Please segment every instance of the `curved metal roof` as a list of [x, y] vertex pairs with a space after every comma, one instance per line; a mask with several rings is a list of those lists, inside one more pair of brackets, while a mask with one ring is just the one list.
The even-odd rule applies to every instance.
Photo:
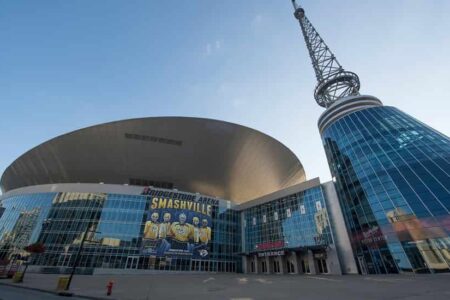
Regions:
[[169, 183], [179, 190], [199, 193], [232, 200], [238, 204], [290, 186], [305, 181], [305, 172], [298, 158], [285, 146], [276, 140], [258, 131], [240, 125], [210, 119], [179, 117], [150, 117], [112, 122], [89, 127], [68, 133], [45, 142], [27, 152], [14, 161], [5, 171], [0, 182], [3, 192], [26, 186], [53, 183], [87, 183], [132, 184], [138, 180], [160, 183]]

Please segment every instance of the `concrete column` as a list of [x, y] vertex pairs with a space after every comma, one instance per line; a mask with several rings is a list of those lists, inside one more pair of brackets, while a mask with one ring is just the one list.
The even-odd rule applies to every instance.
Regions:
[[330, 246], [327, 250], [327, 255], [326, 262], [329, 274], [338, 275], [342, 275], [342, 271], [340, 263], [338, 254], [335, 246], [334, 245], [330, 245]]
[[307, 255], [308, 262], [309, 264], [310, 274], [314, 274], [313, 275], [317, 274], [315, 261], [314, 259], [313, 252], [310, 250], [308, 250]]
[[[242, 259], [242, 269], [243, 273], [247, 274], [248, 273], [250, 272], [249, 268], [248, 257], [246, 256], [242, 256], [241, 261]], [[192, 271], [192, 268], [191, 269]]]
[[276, 271], [275, 268], [274, 263], [275, 265], [275, 261], [279, 261], [278, 257], [272, 257], [272, 273], [274, 274], [278, 274], [278, 273], [274, 271]]
[[300, 272], [300, 266], [298, 260], [297, 253], [295, 252], [290, 252], [289, 259], [292, 264], [293, 264], [294, 268], [294, 272], [295, 274], [299, 274]]
[[[322, 185], [325, 194], [326, 204], [330, 221], [331, 223], [333, 239], [333, 246], [340, 264], [339, 268], [341, 273], [348, 274], [358, 274], [358, 270], [352, 249], [348, 232], [345, 223], [342, 210], [340, 206], [338, 196], [336, 192], [334, 182], [327, 182]], [[332, 274], [336, 274], [334, 270]], [[328, 266], [328, 259], [327, 264]]]
[[297, 252], [296, 255], [297, 262], [297, 266], [298, 274], [304, 274], [305, 272], [303, 270], [302, 265], [302, 261], [304, 258], [304, 256], [302, 252]]
[[308, 270], [306, 269], [304, 270], [302, 266], [302, 264], [306, 264], [308, 261], [307, 252], [300, 252], [298, 258], [299, 256], [299, 271], [300, 269], [302, 274], [308, 273]]
[[279, 256], [275, 258], [279, 261], [280, 270], [280, 274], [286, 274], [287, 272], [286, 260], [286, 256]]
[[262, 258], [266, 263], [266, 274], [270, 274], [274, 272], [273, 271], [271, 268], [272, 264], [271, 265], [270, 257], [267, 256]]
[[253, 260], [255, 268], [255, 274], [257, 274], [261, 273], [260, 265], [258, 260], [258, 256], [256, 255], [254, 255], [253, 258]]

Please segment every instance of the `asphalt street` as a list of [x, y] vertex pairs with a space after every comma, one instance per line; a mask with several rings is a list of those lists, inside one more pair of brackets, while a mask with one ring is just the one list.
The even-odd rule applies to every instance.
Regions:
[[[298, 275], [274, 275], [202, 273], [169, 274], [116, 275], [83, 275], [75, 276], [70, 290], [79, 295], [99, 297], [106, 298], [106, 284], [110, 281], [115, 282], [111, 298], [122, 300], [170, 299], [177, 300], [181, 299], [254, 300], [296, 300], [300, 299], [311, 300], [444, 300], [450, 299], [450, 274], [428, 275], [378, 275], [370, 276], [348, 275], [344, 276]], [[54, 295], [41, 293], [24, 289], [9, 287], [0, 284], [0, 300], [55, 299], [65, 299]], [[39, 288], [54, 291], [59, 275], [43, 274], [33, 274], [29, 273], [24, 283], [17, 285]]]

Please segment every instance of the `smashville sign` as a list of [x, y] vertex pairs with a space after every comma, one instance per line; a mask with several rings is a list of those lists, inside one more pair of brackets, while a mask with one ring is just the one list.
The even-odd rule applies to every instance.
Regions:
[[164, 198], [152, 197], [150, 209], [154, 210], [157, 209], [173, 209], [186, 210], [198, 213], [209, 216], [211, 216], [212, 209], [212, 205], [204, 203], [197, 202], [189, 200], [183, 200], [168, 198]]

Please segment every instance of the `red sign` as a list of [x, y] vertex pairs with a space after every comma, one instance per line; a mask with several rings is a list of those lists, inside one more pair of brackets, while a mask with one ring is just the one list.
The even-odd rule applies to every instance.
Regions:
[[281, 241], [269, 242], [258, 244], [257, 244], [255, 248], [258, 250], [264, 250], [280, 248], [284, 247], [284, 242], [283, 240], [279, 240]]

